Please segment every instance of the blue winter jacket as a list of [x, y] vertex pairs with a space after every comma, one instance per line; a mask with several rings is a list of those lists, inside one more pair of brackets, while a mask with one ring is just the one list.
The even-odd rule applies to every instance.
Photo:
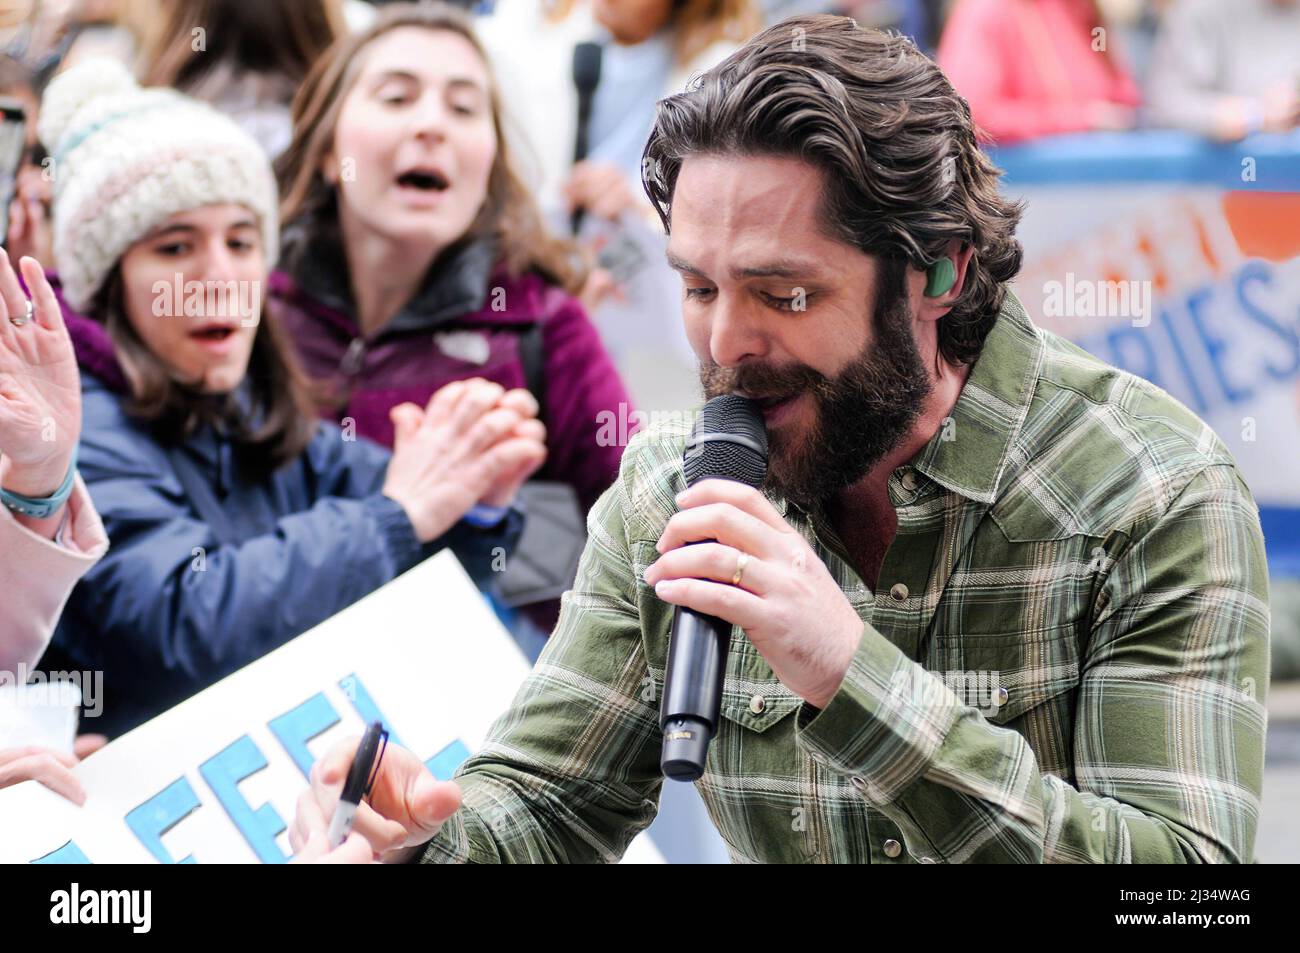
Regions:
[[494, 559], [515, 545], [522, 520], [516, 512], [496, 530], [482, 531], [461, 523], [435, 542], [422, 546], [401, 506], [380, 493], [390, 453], [365, 439], [344, 439], [339, 427], [324, 422], [301, 456], [268, 476], [251, 482], [237, 470], [233, 443], [208, 427], [178, 447], [163, 447], [144, 424], [126, 415], [124, 384], [105, 357], [106, 336], [98, 323], [70, 314], [68, 321], [82, 368], [83, 424], [78, 467], [110, 538], [109, 552], [75, 587], [42, 667], [103, 671], [103, 714], [83, 721], [81, 730], [115, 736], [154, 716], [323, 621], [447, 545], [482, 586], [486, 586]]

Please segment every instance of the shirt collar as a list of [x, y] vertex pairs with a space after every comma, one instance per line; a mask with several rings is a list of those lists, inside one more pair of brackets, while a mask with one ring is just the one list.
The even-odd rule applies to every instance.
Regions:
[[[1045, 359], [1045, 344], [1017, 297], [1008, 289], [1002, 307], [946, 423], [909, 463], [895, 471], [896, 476], [909, 467], [957, 494], [985, 504], [992, 504], [1028, 412], [1035, 384]], [[789, 520], [797, 511], [804, 520], [809, 516], [781, 496], [767, 490], [763, 493], [781, 516]], [[830, 528], [813, 519], [815, 533], [822, 538]]]
[[915, 470], [960, 495], [987, 504], [993, 503], [1027, 412], [1045, 355], [1045, 344], [1018, 299], [1008, 290], [1001, 310], [947, 420], [910, 464]]

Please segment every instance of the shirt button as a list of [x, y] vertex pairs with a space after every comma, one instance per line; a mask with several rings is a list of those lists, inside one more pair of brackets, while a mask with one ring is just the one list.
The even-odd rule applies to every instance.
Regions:
[[904, 601], [908, 598], [909, 592], [908, 587], [901, 583], [895, 583], [890, 590], [890, 595], [893, 600], [900, 602]]
[[914, 471], [908, 470], [902, 474], [900, 481], [904, 489], [911, 492], [915, 491], [919, 482]]
[[866, 780], [859, 776], [855, 776], [851, 778], [852, 785], [860, 792], [865, 793], [867, 786]]
[[902, 853], [902, 846], [898, 840], [891, 838], [884, 841], [883, 846], [883, 851], [887, 857], [894, 859], [899, 857]]
[[766, 703], [764, 696], [756, 694], [751, 697], [749, 705], [750, 711], [756, 715], [761, 714], [765, 711]]
[[1000, 708], [1006, 704], [1009, 698], [1009, 693], [1007, 689], [1003, 687], [998, 687], [995, 692], [994, 696], [996, 706]]

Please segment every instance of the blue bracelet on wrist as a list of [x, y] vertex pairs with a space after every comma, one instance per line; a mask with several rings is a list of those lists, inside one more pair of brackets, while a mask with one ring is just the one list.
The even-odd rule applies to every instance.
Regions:
[[483, 529], [492, 528], [500, 524], [509, 512], [509, 507], [501, 507], [484, 504], [476, 504], [466, 512], [462, 518], [465, 522], [477, 528]]
[[30, 497], [8, 491], [0, 487], [0, 502], [13, 511], [21, 515], [37, 519], [47, 518], [55, 513], [66, 503], [72, 492], [74, 486], [77, 468], [77, 447], [74, 446], [72, 457], [67, 473], [61, 485], [51, 496], [43, 498]]

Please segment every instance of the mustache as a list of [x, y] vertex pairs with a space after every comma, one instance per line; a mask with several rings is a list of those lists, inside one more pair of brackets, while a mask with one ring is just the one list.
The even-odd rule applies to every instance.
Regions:
[[834, 380], [806, 365], [796, 364], [783, 367], [763, 364], [745, 364], [727, 369], [712, 362], [701, 363], [699, 373], [705, 400], [724, 394], [738, 393], [758, 399], [773, 398], [785, 399], [809, 392], [823, 407], [841, 403], [850, 392], [859, 411], [872, 412], [896, 405], [900, 388], [915, 396], [916, 387], [915, 374], [908, 350], [884, 348], [870, 356], [862, 355]]
[[785, 397], [806, 391], [822, 393], [832, 387], [832, 382], [821, 373], [806, 365], [798, 364], [781, 367], [762, 364], [748, 364], [726, 368], [712, 362], [700, 364], [700, 381], [706, 400], [723, 394], [740, 393], [753, 397]]

